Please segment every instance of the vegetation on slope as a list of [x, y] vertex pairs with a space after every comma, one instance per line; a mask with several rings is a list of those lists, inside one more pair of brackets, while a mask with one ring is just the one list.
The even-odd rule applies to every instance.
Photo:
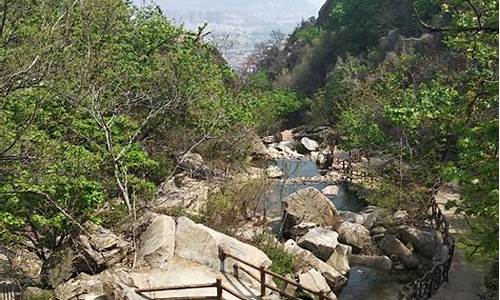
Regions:
[[302, 100], [294, 93], [285, 89], [271, 90], [263, 77], [256, 78], [247, 84], [241, 84], [213, 46], [204, 42], [205, 31], [194, 33], [172, 25], [160, 12], [152, 8], [138, 9], [121, 0], [89, 1], [23, 1], [1, 0], [0, 8], [0, 243], [21, 245], [30, 249], [44, 260], [67, 239], [80, 223], [90, 220], [100, 222], [97, 209], [118, 203], [118, 209], [131, 214], [154, 195], [158, 185], [174, 168], [174, 154], [182, 153], [206, 140], [221, 148], [234, 149], [233, 141], [245, 130], [262, 128], [299, 107]]

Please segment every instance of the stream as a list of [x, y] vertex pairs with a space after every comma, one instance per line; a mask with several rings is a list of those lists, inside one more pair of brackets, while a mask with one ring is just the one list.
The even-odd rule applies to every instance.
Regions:
[[[341, 292], [337, 295], [340, 300], [356, 300], [360, 299], [367, 300], [387, 300], [398, 299], [399, 291], [401, 285], [395, 276], [385, 272], [381, 272], [371, 268], [351, 265], [351, 272], [347, 275], [348, 282]], [[266, 210], [269, 217], [276, 218], [281, 216], [281, 200], [293, 193], [301, 189], [308, 187], [313, 187], [321, 191], [325, 187], [335, 183], [299, 183], [287, 184], [285, 180], [278, 180], [271, 190], [266, 202]], [[276, 160], [275, 164], [281, 169], [284, 174], [284, 178], [313, 177], [321, 175], [320, 171], [313, 160], [306, 159], [301, 160]], [[358, 212], [363, 209], [365, 203], [352, 194], [348, 193], [346, 188], [341, 185], [341, 191], [338, 196], [328, 197], [335, 205], [338, 210], [349, 210], [354, 212]]]

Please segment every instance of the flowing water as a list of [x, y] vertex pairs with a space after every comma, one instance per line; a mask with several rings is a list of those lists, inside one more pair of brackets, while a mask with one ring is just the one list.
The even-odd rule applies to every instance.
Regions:
[[[401, 285], [395, 277], [385, 272], [381, 272], [367, 267], [351, 266], [351, 270], [348, 276], [348, 283], [337, 297], [341, 300], [387, 300], [398, 299], [399, 291]], [[321, 191], [329, 183], [299, 183], [287, 184], [281, 181], [274, 185], [266, 202], [266, 212], [269, 217], [281, 217], [281, 200], [293, 193], [301, 189], [308, 187], [313, 187]], [[303, 159], [305, 160], [278, 160], [274, 163], [284, 172], [284, 178], [312, 177], [321, 175], [320, 171], [312, 160]], [[351, 194], [350, 195], [342, 185], [338, 196], [329, 197], [338, 210], [348, 210], [356, 212], [362, 210], [364, 203]]]

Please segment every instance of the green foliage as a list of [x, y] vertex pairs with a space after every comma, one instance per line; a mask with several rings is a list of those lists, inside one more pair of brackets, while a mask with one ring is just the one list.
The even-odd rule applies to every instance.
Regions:
[[[399, 205], [404, 197], [401, 191], [402, 186], [407, 197], [421, 186], [428, 186], [439, 177], [459, 183], [461, 188], [462, 198], [447, 205], [457, 207], [457, 213], [465, 213], [471, 227], [464, 240], [475, 255], [489, 261], [498, 256], [498, 71], [498, 45], [497, 15], [498, 6], [490, 1], [474, 2], [474, 7], [461, 1], [450, 2], [436, 9], [436, 2], [427, 7], [424, 1], [419, 1], [416, 6], [421, 18], [437, 31], [443, 30], [444, 46], [430, 50], [416, 44], [387, 58], [380, 64], [355, 58], [339, 61], [323, 90], [315, 96], [321, 101], [315, 104], [317, 112], [323, 108], [331, 110], [338, 127], [346, 138], [343, 146], [349, 149], [362, 148], [375, 153], [396, 157], [413, 168], [407, 169], [395, 164], [393, 172], [384, 169], [382, 173], [392, 181], [386, 187], [394, 184], [394, 190], [401, 190], [392, 197], [381, 188], [379, 198], [388, 207]], [[346, 13], [345, 7], [337, 7], [332, 16], [334, 22], [328, 26], [349, 26], [340, 22]], [[474, 8], [482, 13], [480, 21], [477, 17]]]
[[[286, 275], [291, 275], [295, 272], [296, 263], [295, 258], [284, 250], [280, 243], [268, 234], [263, 234], [258, 236], [257, 236], [254, 242], [256, 246], [266, 254], [272, 262], [271, 269], [272, 272], [285, 276]], [[276, 284], [283, 287], [286, 283], [277, 280]]]
[[271, 182], [266, 179], [260, 178], [249, 179], [245, 178], [238, 178], [230, 181], [223, 185], [220, 190], [210, 194], [203, 210], [202, 215], [206, 225], [217, 230], [224, 232], [229, 233], [238, 228], [242, 221], [247, 220], [256, 215], [257, 212], [263, 212], [265, 197], [269, 190]]
[[[37, 2], [0, 0], [0, 11], [5, 18], [0, 35], [0, 174], [0, 242], [27, 245], [44, 259], [78, 228], [76, 224], [90, 220], [110, 226], [127, 217], [134, 206], [139, 207], [154, 196], [159, 183], [172, 168], [172, 154], [186, 150], [206, 135], [216, 139], [235, 128], [259, 128], [282, 117], [301, 106], [301, 99], [289, 90], [270, 90], [264, 79], [253, 81], [236, 88], [236, 76], [212, 46], [203, 40], [204, 32], [194, 33], [174, 25], [154, 7], [138, 9], [126, 1], [112, 0], [76, 2], [71, 0]], [[124, 201], [126, 205], [108, 204], [111, 199]], [[175, 143], [170, 137], [180, 136], [184, 143]]]

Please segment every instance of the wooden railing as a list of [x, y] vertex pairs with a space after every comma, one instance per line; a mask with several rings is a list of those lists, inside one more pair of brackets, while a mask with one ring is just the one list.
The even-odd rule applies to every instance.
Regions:
[[300, 300], [300, 299], [288, 293], [283, 289], [278, 288], [274, 285], [268, 284], [266, 280], [269, 275], [272, 279], [277, 279], [296, 287], [298, 291], [305, 291], [317, 296], [321, 300], [334, 300], [334, 299], [326, 295], [325, 291], [316, 291], [303, 286], [299, 283], [269, 270], [262, 266], [258, 266], [244, 260], [230, 253], [222, 248], [219, 248], [219, 257], [221, 261], [221, 272], [225, 272], [225, 262], [227, 258], [233, 259], [251, 268], [255, 271], [259, 271], [259, 276], [257, 276], [245, 268], [236, 264], [233, 265], [234, 269], [234, 274], [238, 276], [240, 270], [244, 272], [260, 284], [260, 296], [263, 297], [266, 295], [266, 289], [269, 289], [289, 299]]
[[[226, 292], [239, 299], [245, 300], [249, 300], [249, 298], [234, 291], [230, 288], [223, 284], [222, 279], [218, 278], [214, 283], [177, 285], [135, 289], [135, 292], [146, 299], [151, 300], [156, 299], [185, 300], [189, 299], [196, 300], [210, 300], [214, 299], [219, 300], [224, 299], [222, 295]], [[302, 300], [290, 294], [283, 289], [281, 289], [272, 284], [268, 284], [266, 281], [268, 277], [280, 280], [297, 288], [297, 291], [305, 291], [317, 296], [319, 300], [335, 300], [326, 295], [325, 291], [316, 291], [303, 286], [299, 283], [266, 269], [265, 266], [258, 266], [234, 255], [220, 247], [219, 249], [220, 271], [225, 274], [225, 263], [227, 259], [233, 259], [240, 263], [249, 267], [255, 271], [258, 271], [259, 277], [251, 271], [237, 264], [233, 264], [233, 271], [235, 276], [239, 278], [239, 272], [242, 271], [255, 280], [260, 283], [260, 297], [266, 296], [266, 290], [268, 289], [277, 293], [289, 299]], [[215, 289], [217, 295], [207, 296], [194, 296], [172, 297], [165, 297], [157, 298], [154, 296], [146, 295], [152, 293], [179, 290], [208, 289]]]
[[438, 205], [435, 197], [437, 193], [440, 183], [437, 183], [433, 188], [429, 208], [431, 224], [434, 228], [441, 233], [444, 245], [447, 249], [445, 258], [441, 262], [434, 264], [432, 268], [421, 277], [406, 285], [401, 289], [399, 298], [402, 300], [422, 300], [430, 298], [441, 286], [445, 282], [449, 280], [448, 274], [452, 264], [455, 247], [455, 240], [449, 232], [449, 223], [446, 217], [442, 212]]
[[[246, 300], [248, 299], [246, 297], [235, 292], [226, 286], [222, 283], [222, 279], [219, 278], [218, 277], [214, 283], [198, 284], [192, 284], [169, 286], [158, 287], [152, 288], [148, 288], [136, 289], [135, 292], [141, 296], [147, 299], [159, 299], [182, 300], [222, 300], [224, 292], [229, 293], [239, 299]], [[216, 295], [210, 296], [195, 296], [173, 297], [168, 297], [156, 298], [153, 296], [144, 295], [147, 293], [162, 292], [176, 290], [208, 289], [211, 288], [215, 288], [216, 292]]]
[[0, 300], [13, 300], [20, 299], [20, 289], [18, 285], [14, 282], [8, 281], [0, 281]]

